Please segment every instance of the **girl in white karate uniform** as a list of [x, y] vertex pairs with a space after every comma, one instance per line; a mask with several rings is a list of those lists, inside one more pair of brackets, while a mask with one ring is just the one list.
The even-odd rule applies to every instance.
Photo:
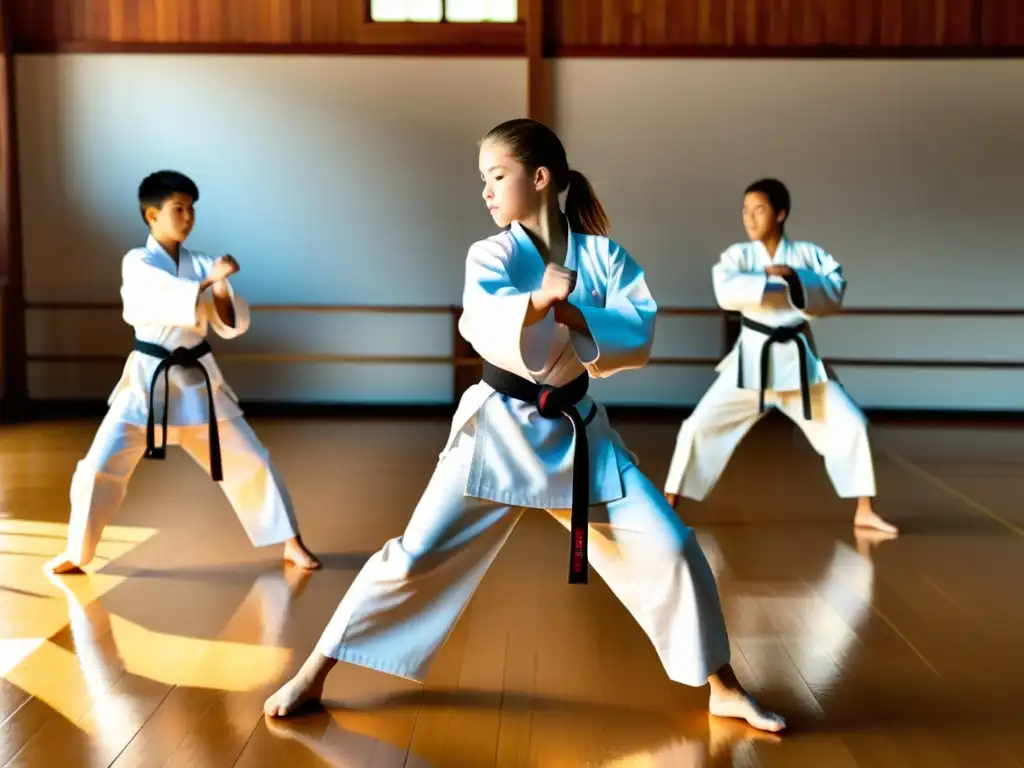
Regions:
[[749, 185], [744, 194], [743, 223], [750, 242], [734, 245], [724, 252], [712, 271], [716, 298], [723, 309], [742, 313], [742, 328], [735, 347], [716, 369], [721, 374], [680, 429], [664, 490], [668, 502], [674, 506], [679, 494], [702, 501], [717, 482], [740, 441], [764, 414], [765, 405], [774, 405], [798, 425], [824, 460], [830, 478], [840, 498], [857, 498], [854, 524], [895, 534], [897, 529], [874, 512], [872, 501], [877, 492], [865, 417], [818, 356], [807, 320], [840, 312], [847, 284], [840, 263], [813, 243], [790, 240], [783, 232], [791, 207], [788, 189], [777, 179], [764, 179]]
[[[741, 687], [729, 665], [730, 647], [713, 574], [692, 530], [681, 524], [656, 487], [646, 479], [608, 420], [604, 408], [585, 394], [587, 380], [645, 365], [652, 346], [656, 307], [639, 266], [623, 248], [606, 236], [608, 221], [586, 178], [568, 166], [564, 148], [552, 130], [524, 118], [498, 125], [480, 143], [479, 161], [484, 201], [495, 222], [506, 231], [472, 245], [468, 254], [460, 331], [486, 361], [484, 379], [464, 393], [438, 465], [403, 535], [390, 541], [362, 568], [301, 671], [265, 702], [265, 713], [282, 717], [321, 695], [326, 676], [338, 660], [420, 681], [521, 515], [528, 509], [545, 509], [571, 531], [570, 581], [585, 582], [588, 560], [648, 634], [670, 678], [693, 687], [710, 683], [710, 712], [743, 719], [760, 729], [779, 731], [785, 720], [761, 708]], [[558, 209], [558, 194], [567, 189], [565, 214]], [[581, 441], [589, 456], [573, 461]]]

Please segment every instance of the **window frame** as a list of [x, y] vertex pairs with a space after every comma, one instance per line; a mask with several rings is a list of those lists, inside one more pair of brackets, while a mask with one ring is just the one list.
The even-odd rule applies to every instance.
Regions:
[[526, 23], [523, 17], [527, 3], [522, 0], [517, 1], [517, 20], [513, 22], [455, 22], [446, 20], [443, 6], [441, 21], [376, 21], [372, 19], [371, 8], [372, 0], [364, 0], [363, 22], [358, 35], [358, 44], [386, 49], [404, 49], [406, 53], [439, 54], [475, 56], [521, 56], [526, 47]]
[[512, 22], [479, 21], [475, 22], [450, 21], [447, 17], [447, 8], [448, 0], [441, 0], [442, 10], [442, 18], [438, 21], [377, 21], [372, 18], [372, 8], [373, 0], [364, 0], [364, 23], [375, 24], [416, 24], [420, 25], [443, 24], [451, 24], [461, 26], [479, 27], [483, 26], [498, 25], [510, 27], [523, 24], [522, 12], [524, 4], [522, 0], [516, 0], [517, 11], [516, 16], [516, 21]]

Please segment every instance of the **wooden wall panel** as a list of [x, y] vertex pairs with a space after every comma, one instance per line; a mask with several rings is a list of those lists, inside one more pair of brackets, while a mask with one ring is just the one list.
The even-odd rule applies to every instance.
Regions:
[[986, 0], [984, 10], [978, 21], [980, 42], [985, 45], [996, 46], [1019, 45], [1024, 39], [1024, 0]]
[[243, 43], [356, 42], [365, 16], [365, 8], [360, 0], [13, 0], [19, 43], [43, 43], [53, 41], [98, 42]]
[[369, 22], [367, 0], [2, 0], [14, 4], [17, 47], [22, 52], [62, 50], [150, 51], [154, 50], [289, 53], [313, 51], [334, 52], [393, 52], [424, 53], [434, 52], [474, 54], [521, 54], [525, 41], [524, 24], [414, 24]]
[[[549, 55], [787, 55], [877, 55], [899, 51], [965, 55], [990, 55], [1024, 50], [1024, 0], [538, 0], [545, 8], [545, 52]], [[222, 46], [227, 53], [247, 46], [256, 52], [285, 52], [316, 48], [341, 50], [378, 48], [402, 52], [524, 53], [526, 42], [524, 25], [376, 24], [367, 21], [367, 0], [2, 0], [13, 5], [16, 40], [20, 50], [152, 49], [157, 44], [169, 50]], [[521, 17], [527, 17], [532, 0], [521, 0]]]
[[982, 47], [1024, 47], [1024, 0], [675, 0], [559, 0], [552, 8], [556, 55], [724, 55], [807, 53], [824, 55], [839, 52], [850, 55], [907, 51], [940, 52], [946, 48], [964, 52]]

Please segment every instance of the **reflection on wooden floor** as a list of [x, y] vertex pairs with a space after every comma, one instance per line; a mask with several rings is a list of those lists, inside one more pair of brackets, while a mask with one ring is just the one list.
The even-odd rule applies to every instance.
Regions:
[[[669, 683], [645, 637], [597, 577], [588, 588], [568, 587], [564, 577], [564, 530], [542, 513], [525, 516], [450, 638], [424, 687], [363, 670], [339, 667], [327, 685], [328, 710], [273, 724], [261, 717], [261, 701], [304, 659], [364, 559], [404, 526], [448, 431], [446, 421], [263, 422], [255, 424], [290, 484], [308, 543], [323, 556], [325, 569], [309, 576], [280, 564], [277, 550], [252, 550], [220, 493], [182, 453], [139, 466], [117, 526], [109, 529], [90, 575], [48, 579], [39, 568], [64, 542], [69, 479], [97, 424], [88, 422], [0, 429], [0, 766], [190, 766], [357, 766], [429, 768], [452, 766], [713, 766], [1023, 766], [1024, 762], [1024, 670], [1019, 663], [1024, 627], [1019, 588], [1024, 575], [1024, 431], [1011, 429], [877, 428], [875, 435], [880, 493], [878, 509], [906, 531], [895, 542], [853, 536], [851, 503], [835, 499], [820, 462], [793, 428], [769, 418], [743, 447], [706, 505], [681, 504], [680, 515], [696, 528], [718, 578], [732, 634], [735, 668], [761, 698], [787, 715], [793, 730], [779, 743], [704, 714], [707, 693]], [[657, 485], [663, 480], [678, 425], [621, 424], [620, 429]]]

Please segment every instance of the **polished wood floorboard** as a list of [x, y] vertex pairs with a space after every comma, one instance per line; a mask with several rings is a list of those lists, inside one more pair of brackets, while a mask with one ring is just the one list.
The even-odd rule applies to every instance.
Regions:
[[[705, 713], [706, 692], [669, 683], [645, 636], [597, 577], [585, 589], [565, 584], [565, 531], [543, 513], [526, 515], [495, 563], [422, 686], [351, 667], [338, 667], [327, 686], [328, 709], [287, 721], [267, 722], [260, 713], [264, 697], [300, 665], [366, 557], [403, 529], [447, 434], [447, 421], [261, 421], [254, 424], [289, 483], [307, 542], [324, 557], [325, 569], [308, 577], [281, 564], [278, 549], [251, 549], [221, 493], [181, 451], [138, 467], [122, 512], [106, 536], [89, 575], [48, 579], [39, 567], [64, 544], [69, 480], [97, 425], [91, 421], [2, 427], [0, 439], [0, 766], [27, 768], [181, 766], [190, 768], [340, 766], [387, 768], [497, 767], [886, 766], [999, 768], [1024, 765], [1024, 601], [1024, 429], [1007, 428], [879, 427], [874, 432], [881, 511], [905, 530], [896, 541], [853, 535], [852, 503], [836, 500], [820, 461], [790, 424], [773, 416], [754, 429], [706, 504], [681, 503], [678, 514], [695, 528], [720, 583], [738, 673], [762, 699], [788, 715], [792, 729], [778, 744], [738, 724], [710, 720]], [[678, 424], [618, 424], [655, 484], [663, 481]]]

